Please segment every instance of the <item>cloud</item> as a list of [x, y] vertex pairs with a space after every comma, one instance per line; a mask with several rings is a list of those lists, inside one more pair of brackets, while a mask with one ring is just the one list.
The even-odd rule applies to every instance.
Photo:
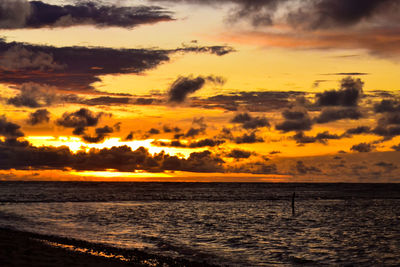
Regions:
[[375, 166], [377, 166], [383, 168], [385, 173], [387, 173], [391, 172], [396, 169], [397, 169], [397, 166], [392, 163], [389, 163], [381, 161], [381, 162], [376, 163]]
[[298, 92], [260, 91], [254, 91], [252, 92], [234, 92], [227, 94], [221, 94], [214, 96], [209, 97], [205, 99], [201, 99], [201, 102], [197, 105], [194, 103], [195, 106], [199, 106], [207, 108], [222, 108], [231, 111], [235, 111], [239, 109], [244, 110], [251, 112], [259, 112], [274, 111], [278, 109], [289, 107], [291, 99], [306, 94], [303, 92]]
[[148, 132], [149, 134], [154, 135], [160, 134], [160, 130], [153, 128], [151, 128]]
[[357, 72], [340, 72], [336, 73], [332, 73], [322, 74], [323, 75], [329, 75], [346, 76], [362, 76], [369, 75], [369, 73]]
[[68, 128], [74, 128], [73, 134], [77, 135], [81, 135], [85, 132], [87, 127], [97, 126], [97, 125], [99, 121], [102, 116], [107, 115], [103, 112], [95, 113], [85, 108], [81, 108], [81, 109], [75, 112], [66, 112], [56, 121], [57, 125], [59, 125]]
[[360, 126], [355, 128], [351, 128], [347, 130], [346, 130], [345, 134], [349, 135], [358, 134], [366, 134], [371, 133], [371, 128], [368, 126]]
[[[114, 128], [111, 127], [106, 125], [106, 126], [94, 129], [96, 134], [95, 136], [91, 136], [86, 134], [82, 136], [83, 140], [89, 143], [98, 143], [103, 141], [109, 134], [114, 132]], [[117, 125], [116, 124], [118, 130], [118, 123]]]
[[400, 114], [399, 110], [394, 112], [387, 112], [383, 113], [381, 117], [379, 118], [377, 126], [371, 131], [377, 135], [382, 136], [383, 136], [390, 139], [391, 138], [395, 136], [400, 135]]
[[336, 134], [331, 134], [327, 131], [326, 131], [319, 133], [315, 136], [306, 136], [303, 132], [299, 132], [293, 136], [293, 138], [297, 143], [302, 144], [312, 143], [319, 142], [325, 144], [327, 143], [327, 140], [336, 140], [341, 139], [341, 136], [340, 136]]
[[389, 99], [382, 99], [381, 102], [374, 105], [374, 110], [376, 113], [393, 112], [400, 112], [400, 104], [398, 101]]
[[163, 128], [164, 133], [168, 133], [175, 132], [177, 133], [181, 131], [182, 130], [178, 127], [173, 127], [166, 125], [164, 125]]
[[[56, 87], [62, 90], [81, 92], [89, 92], [94, 89], [92, 83], [100, 81], [99, 76], [110, 74], [139, 74], [170, 61], [170, 55], [177, 53], [193, 52], [202, 53], [213, 53], [213, 50], [204, 48], [204, 51], [192, 51], [191, 49], [181, 48], [168, 50], [146, 49], [118, 49], [98, 47], [59, 47], [12, 42], [9, 43], [0, 38], [0, 69], [0, 83], [17, 84], [15, 85], [31, 82]], [[10, 54], [14, 55], [15, 60], [7, 59]], [[21, 56], [20, 51], [24, 51]], [[207, 79], [211, 81], [212, 77]]]
[[172, 21], [171, 13], [160, 7], [156, 6], [133, 6], [101, 5], [92, 1], [78, 2], [74, 5], [52, 5], [39, 1], [13, 0], [3, 0], [0, 4], [0, 28], [5, 29], [32, 28], [39, 28], [48, 27], [52, 28], [85, 25], [91, 25], [99, 27], [117, 27], [132, 28], [138, 25], [145, 24], [151, 24], [164, 21]]
[[201, 139], [199, 140], [186, 143], [183, 143], [179, 140], [173, 140], [168, 142], [162, 141], [153, 141], [152, 144], [157, 146], [166, 147], [172, 147], [191, 148], [212, 147], [218, 146], [226, 142], [224, 140], [207, 138], [205, 139]]
[[0, 135], [6, 138], [7, 139], [16, 139], [16, 138], [24, 136], [24, 133], [19, 129], [22, 128], [18, 125], [14, 123], [7, 121], [7, 118], [3, 115], [1, 116], [0, 117]]
[[267, 164], [263, 161], [257, 161], [255, 162], [246, 162], [242, 164], [233, 166], [230, 168], [232, 173], [233, 172], [242, 173], [263, 174], [277, 174], [278, 172], [276, 164]]
[[365, 143], [359, 143], [361, 144], [353, 145], [351, 148], [352, 151], [362, 152], [367, 153], [365, 152], [370, 152], [375, 149], [375, 146], [371, 145], [373, 144]]
[[21, 45], [15, 45], [7, 50], [3, 53], [0, 59], [0, 67], [7, 71], [28, 70], [45, 71], [62, 70], [65, 66], [62, 65], [55, 62], [52, 55], [42, 51], [36, 52], [31, 51], [27, 49]]
[[297, 161], [295, 168], [298, 173], [300, 174], [317, 173], [321, 173], [321, 170], [313, 166], [307, 166], [302, 162], [304, 161]]
[[89, 99], [82, 101], [81, 102], [88, 105], [119, 105], [130, 104], [131, 102], [131, 98], [129, 97], [116, 97], [104, 96], [100, 96], [102, 97], [97, 97]]
[[338, 91], [334, 90], [326, 91], [325, 92], [316, 94], [317, 100], [317, 104], [321, 106], [356, 106], [361, 95], [363, 86], [364, 83], [359, 79], [354, 79], [350, 77], [345, 77], [347, 78], [342, 79], [340, 88]]
[[243, 135], [239, 136], [233, 138], [233, 140], [236, 144], [240, 144], [249, 143], [247, 144], [255, 143], [264, 142], [264, 140], [263, 138], [256, 135], [255, 131], [254, 131], [250, 133], [244, 133]]
[[2, 0], [0, 3], [0, 28], [4, 29], [19, 28], [24, 26], [28, 17], [31, 15], [32, 11], [31, 5], [28, 1], [24, 0]]
[[348, 119], [357, 120], [364, 116], [362, 114], [358, 109], [354, 108], [326, 108], [321, 111], [321, 112], [318, 117], [315, 118], [315, 121], [320, 124], [325, 123], [331, 122], [343, 119]]
[[396, 145], [395, 145], [391, 147], [394, 151], [400, 151], [400, 144]]
[[393, 58], [393, 55], [400, 56], [400, 41], [399, 32], [400, 20], [398, 16], [400, 9], [400, 4], [398, 0], [307, 0], [302, 1], [296, 0], [222, 0], [212, 1], [190, 0], [160, 0], [156, 2], [182, 2], [209, 5], [228, 5], [232, 7], [228, 14], [228, 23], [246, 21], [251, 23], [253, 29], [240, 32], [233, 26], [231, 31], [224, 34], [223, 40], [230, 43], [234, 42], [248, 44], [253, 44], [258, 46], [279, 47], [298, 49], [364, 49], [375, 55]]
[[256, 129], [262, 127], [269, 127], [270, 125], [268, 121], [265, 117], [261, 117], [257, 116], [258, 117], [253, 117], [248, 113], [238, 113], [230, 122], [242, 124], [242, 127], [245, 129]]
[[7, 100], [7, 104], [10, 104], [18, 107], [23, 106], [33, 108], [41, 107], [50, 106], [55, 103], [59, 100], [57, 95], [54, 89], [49, 87], [34, 83], [24, 83], [19, 87], [20, 93], [14, 97], [12, 97]]
[[30, 113], [27, 123], [31, 125], [35, 125], [43, 123], [48, 123], [50, 120], [50, 112], [46, 109], [39, 109], [34, 112]]
[[81, 151], [75, 154], [70, 151], [68, 147], [35, 147], [26, 142], [11, 141], [7, 142], [0, 141], [0, 154], [5, 157], [0, 157], [0, 169], [55, 169], [66, 170], [64, 169], [103, 171], [109, 169], [113, 169], [123, 172], [132, 172], [136, 170], [142, 170], [152, 172], [161, 172], [169, 170], [176, 170], [194, 172], [224, 172], [224, 162], [219, 156], [214, 154], [207, 150], [200, 152], [193, 152], [187, 159], [169, 155], [162, 152], [157, 154], [151, 155], [146, 148], [142, 147], [134, 150], [127, 146], [116, 147], [100, 149], [91, 149], [89, 152]]
[[399, 11], [399, 3], [395, 0], [373, 0], [359, 1], [355, 2], [346, 0], [313, 0], [307, 1], [285, 0], [260, 0], [256, 1], [248, 0], [219, 0], [213, 1], [191, 0], [158, 0], [155, 2], [181, 2], [210, 5], [221, 4], [236, 4], [229, 13], [229, 21], [246, 20], [250, 21], [255, 26], [268, 26], [276, 24], [288, 24], [295, 28], [311, 30], [332, 28], [337, 27], [347, 27], [358, 24], [364, 21], [372, 21], [387, 18], [388, 13], [395, 17], [395, 11]]
[[133, 140], [134, 136], [134, 132], [132, 130], [125, 138], [124, 140], [126, 141], [130, 141]]
[[204, 134], [207, 127], [207, 126], [204, 121], [204, 117], [199, 117], [201, 118], [194, 118], [192, 123], [192, 127], [183, 135], [180, 136], [189, 137], [195, 137], [201, 134]]
[[223, 172], [224, 169], [222, 165], [224, 162], [219, 156], [212, 154], [210, 151], [206, 150], [205, 151], [199, 152], [195, 152], [191, 153], [189, 157], [185, 163], [186, 166], [184, 168], [185, 170], [195, 172]]
[[180, 76], [173, 82], [169, 89], [168, 93], [170, 102], [181, 103], [185, 100], [188, 95], [197, 91], [204, 87], [206, 83], [213, 83], [217, 85], [223, 85], [225, 82], [224, 78], [216, 76], [207, 76], [205, 77], [201, 76], [195, 77], [191, 76], [185, 77]]
[[[227, 46], [197, 46], [189, 45], [191, 46], [185, 45], [182, 46], [184, 47], [176, 49], [177, 52], [181, 51], [186, 52], [206, 53], [214, 54], [218, 56], [222, 56], [236, 51], [233, 47]], [[223, 81], [225, 80], [220, 80]]]
[[399, 26], [388, 25], [374, 28], [364, 29], [355, 29], [305, 32], [301, 32], [294, 30], [287, 32], [282, 32], [278, 33], [273, 31], [270, 32], [252, 31], [237, 33], [226, 33], [220, 37], [223, 41], [231, 43], [250, 44], [266, 47], [275, 47], [299, 50], [300, 49], [306, 50], [313, 49], [326, 51], [327, 50], [351, 50], [365, 50], [374, 56], [398, 60], [400, 53], [400, 36], [399, 38], [400, 31]]
[[239, 149], [233, 149], [225, 156], [237, 159], [242, 159], [249, 158], [251, 156], [251, 152]]
[[287, 109], [282, 112], [282, 114], [285, 120], [281, 123], [276, 124], [275, 128], [283, 132], [296, 131], [310, 130], [312, 126], [312, 122], [310, 118], [306, 109], [300, 107], [296, 107], [291, 109]]

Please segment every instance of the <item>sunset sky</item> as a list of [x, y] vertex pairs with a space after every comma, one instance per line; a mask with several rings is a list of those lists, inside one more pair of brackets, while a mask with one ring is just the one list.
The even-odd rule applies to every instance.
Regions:
[[281, 182], [400, 182], [400, 1], [394, 0], [116, 0], [89, 1], [47, 0], [42, 1], [2, 0], [0, 6], [0, 180], [86, 180], [119, 181], [206, 181]]

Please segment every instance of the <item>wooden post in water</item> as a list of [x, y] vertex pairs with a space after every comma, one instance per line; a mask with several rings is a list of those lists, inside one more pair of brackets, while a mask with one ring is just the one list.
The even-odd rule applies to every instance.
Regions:
[[296, 215], [295, 214], [295, 192], [293, 192], [292, 199], [292, 216]]

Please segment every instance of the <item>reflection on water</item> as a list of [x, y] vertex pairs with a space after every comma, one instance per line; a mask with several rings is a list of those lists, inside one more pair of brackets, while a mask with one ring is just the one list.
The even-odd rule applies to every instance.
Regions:
[[97, 256], [116, 259], [122, 261], [129, 262], [130, 260], [121, 255], [115, 255], [110, 253], [106, 253], [102, 251], [96, 251], [92, 249], [80, 247], [72, 245], [58, 243], [56, 242], [52, 242], [47, 240], [37, 239], [37, 241], [41, 242], [53, 247], [57, 247], [68, 250], [82, 253]]
[[[352, 264], [361, 265], [400, 265], [400, 229], [398, 224], [400, 217], [400, 189], [398, 185], [381, 186], [377, 185], [290, 185], [246, 184], [161, 184], [139, 183], [105, 185], [101, 184], [63, 184], [63, 187], [43, 183], [39, 185], [28, 184], [25, 188], [20, 184], [0, 185], [0, 191], [3, 201], [0, 207], [0, 226], [69, 237], [126, 248], [139, 248], [151, 252], [176, 257], [182, 257], [212, 263], [235, 265], [270, 265], [317, 264], [340, 265]], [[296, 215], [292, 216], [291, 195], [296, 190]]]

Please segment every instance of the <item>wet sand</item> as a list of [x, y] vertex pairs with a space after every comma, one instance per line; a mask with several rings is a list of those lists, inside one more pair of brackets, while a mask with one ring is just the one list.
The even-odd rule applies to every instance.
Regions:
[[137, 250], [120, 249], [99, 244], [95, 244], [83, 241], [53, 236], [42, 235], [6, 229], [0, 229], [0, 266], [78, 266], [94, 266], [98, 267], [109, 266], [203, 266], [210, 266], [204, 263], [191, 262], [183, 259], [175, 259], [167, 257], [149, 254], [145, 252]]

